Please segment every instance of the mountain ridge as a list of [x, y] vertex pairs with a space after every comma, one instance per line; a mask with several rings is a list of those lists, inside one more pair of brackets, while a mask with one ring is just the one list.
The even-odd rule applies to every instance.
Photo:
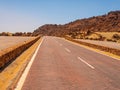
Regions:
[[99, 16], [94, 16], [89, 18], [79, 19], [72, 22], [70, 22], [66, 24], [62, 25], [52, 24], [46, 24], [40, 27], [33, 32], [33, 35], [41, 35], [56, 36], [63, 36], [73, 34], [84, 32], [89, 32], [87, 31], [94, 32], [120, 32], [120, 10], [116, 11], [112, 11], [107, 14]]

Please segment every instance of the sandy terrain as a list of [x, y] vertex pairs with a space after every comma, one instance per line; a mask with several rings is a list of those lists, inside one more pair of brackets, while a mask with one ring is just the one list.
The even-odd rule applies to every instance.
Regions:
[[120, 43], [112, 42], [105, 41], [101, 41], [89, 40], [76, 39], [76, 40], [90, 43], [94, 44], [108, 47], [118, 49], [120, 49]]
[[24, 42], [33, 38], [35, 37], [11, 37], [7, 36], [9, 37], [5, 36], [0, 36], [0, 50], [2, 50], [10, 47], [17, 44]]

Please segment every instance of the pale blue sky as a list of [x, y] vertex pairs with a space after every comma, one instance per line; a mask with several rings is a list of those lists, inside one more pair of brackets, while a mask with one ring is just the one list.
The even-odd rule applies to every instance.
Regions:
[[77, 19], [86, 18], [99, 15], [105, 14], [109, 12], [109, 11], [120, 10], [120, 0], [0, 0], [0, 32], [6, 31], [7, 32], [31, 32], [33, 31], [40, 26], [46, 24], [64, 24], [73, 21]]

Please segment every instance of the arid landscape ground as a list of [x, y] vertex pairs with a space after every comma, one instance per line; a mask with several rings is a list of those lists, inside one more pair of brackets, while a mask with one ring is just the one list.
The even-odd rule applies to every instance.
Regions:
[[120, 50], [120, 43], [113, 42], [103, 41], [90, 40], [77, 39], [76, 40], [85, 42], [94, 44], [107, 47], [118, 49]]
[[17, 36], [19, 37], [15, 36], [11, 37], [13, 36], [0, 36], [0, 50], [3, 50], [12, 46], [22, 43], [26, 42], [28, 40], [34, 39], [36, 37], [23, 37]]
[[[9, 89], [13, 90], [15, 87], [17, 83], [25, 68], [30, 60], [30, 59], [38, 46], [40, 42], [40, 39], [38, 42], [33, 45], [28, 49], [21, 54], [13, 60], [14, 61], [5, 68], [3, 69], [5, 70], [0, 71], [0, 78], [1, 76], [0, 81], [0, 90], [8, 90], [6, 89], [11, 90]], [[3, 45], [1, 53], [6, 51], [6, 49], [8, 49], [12, 47], [14, 48], [16, 45], [26, 42], [30, 40], [35, 39], [35, 37], [19, 37], [21, 36], [17, 37], [13, 37], [9, 36], [11, 37], [7, 36], [7, 38], [5, 35], [4, 37], [0, 37], [1, 40], [2, 38], [1, 42], [4, 43], [0, 45], [1, 46]], [[6, 59], [8, 57], [7, 55]]]

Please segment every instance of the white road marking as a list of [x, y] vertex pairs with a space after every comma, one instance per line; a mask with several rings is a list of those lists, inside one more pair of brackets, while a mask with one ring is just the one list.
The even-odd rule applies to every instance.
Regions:
[[65, 48], [66, 51], [70, 53], [71, 51], [67, 48]]
[[42, 40], [38, 47], [37, 48], [37, 49], [34, 54], [26, 68], [21, 77], [18, 83], [17, 84], [16, 88], [14, 89], [17, 90], [21, 90], [26, 78], [32, 64], [35, 59], [36, 56], [41, 45], [44, 39], [42, 39]]
[[93, 69], [95, 69], [95, 67], [94, 67], [81, 58], [80, 57], [76, 57], [88, 66]]

